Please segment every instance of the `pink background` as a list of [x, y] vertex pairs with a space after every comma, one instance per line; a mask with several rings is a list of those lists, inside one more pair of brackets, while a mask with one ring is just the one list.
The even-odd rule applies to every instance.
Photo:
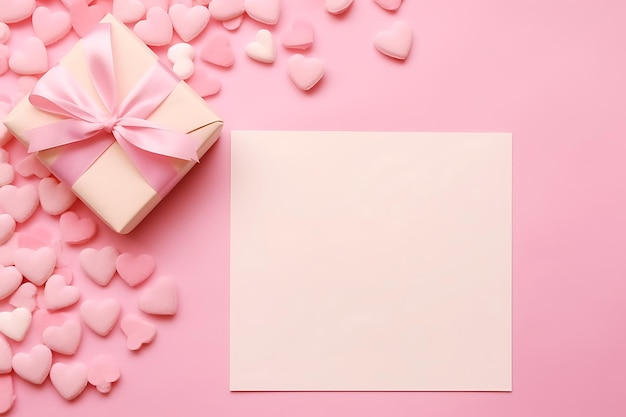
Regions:
[[[314, 23], [317, 41], [309, 55], [323, 58], [329, 71], [311, 95], [297, 90], [285, 76], [288, 52], [280, 47], [277, 62], [271, 66], [251, 62], [242, 52], [260, 25], [248, 19], [230, 38], [238, 59], [232, 70], [209, 69], [223, 81], [223, 92], [207, 101], [227, 121], [223, 137], [202, 162], [131, 236], [117, 237], [104, 230], [90, 246], [115, 245], [124, 250], [152, 253], [158, 260], [158, 273], [175, 277], [179, 283], [181, 311], [173, 320], [160, 320], [157, 341], [137, 354], [125, 351], [119, 328], [111, 338], [86, 337], [77, 358], [86, 360], [105, 349], [120, 361], [124, 375], [107, 399], [90, 388], [77, 401], [65, 403], [47, 382], [41, 389], [19, 380], [16, 384], [17, 402], [10, 416], [148, 416], [195, 415], [276, 417], [299, 416], [513, 416], [625, 416], [624, 395], [626, 384], [626, 265], [624, 261], [626, 197], [623, 183], [626, 178], [624, 107], [626, 94], [625, 3], [621, 0], [474, 0], [407, 0], [395, 15], [379, 8], [370, 0], [357, 0], [348, 14], [337, 18], [324, 12], [322, 0], [285, 0], [281, 21], [274, 31], [280, 35], [296, 17], [309, 17]], [[514, 147], [513, 393], [370, 393], [348, 392], [310, 393], [229, 393], [228, 388], [228, 287], [229, 139], [231, 129], [448, 131], [512, 131]], [[414, 49], [404, 65], [381, 56], [372, 47], [372, 35], [399, 17], [408, 21], [415, 32]], [[76, 277], [85, 297], [103, 293], [83, 277]], [[117, 281], [105, 291], [122, 292], [128, 306], [136, 296]], [[53, 61], [74, 41], [69, 38], [50, 49]], [[0, 91], [15, 90], [13, 75], [0, 76]], [[17, 28], [10, 45], [29, 29], [29, 24]], [[212, 21], [208, 31], [220, 29]], [[65, 251], [71, 260], [77, 251]]]

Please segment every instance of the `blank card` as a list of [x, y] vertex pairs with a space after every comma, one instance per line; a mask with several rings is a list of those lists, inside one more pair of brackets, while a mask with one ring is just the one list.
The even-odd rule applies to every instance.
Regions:
[[398, 390], [511, 391], [511, 134], [495, 133], [290, 132], [233, 131], [232, 136], [230, 323], [230, 387], [231, 391]]

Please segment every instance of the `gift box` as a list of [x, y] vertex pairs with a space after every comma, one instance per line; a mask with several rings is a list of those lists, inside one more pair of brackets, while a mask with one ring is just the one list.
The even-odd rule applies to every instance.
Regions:
[[27, 97], [20, 101], [4, 121], [14, 135], [49, 168], [56, 177], [71, 186], [76, 195], [117, 233], [129, 233], [187, 173], [219, 137], [223, 123], [198, 94], [158, 61], [158, 57], [125, 26], [108, 14], [90, 34], [79, 41], [60, 62], [41, 78]]

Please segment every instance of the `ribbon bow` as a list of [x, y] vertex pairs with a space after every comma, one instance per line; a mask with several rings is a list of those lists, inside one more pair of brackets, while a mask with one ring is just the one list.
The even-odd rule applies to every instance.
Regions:
[[56, 122], [26, 131], [23, 136], [29, 143], [28, 152], [36, 152], [62, 146], [69, 148], [60, 154], [51, 167], [60, 179], [72, 184], [115, 142], [119, 144], [149, 184], [157, 191], [165, 189], [176, 174], [171, 158], [198, 162], [195, 140], [187, 134], [173, 131], [145, 119], [157, 109], [181, 81], [157, 61], [123, 100], [118, 102], [111, 38], [111, 25], [104, 23], [98, 25], [94, 31], [82, 40], [89, 75], [101, 103], [85, 92], [64, 67], [58, 65], [49, 70], [36, 84], [29, 98], [32, 105], [42, 110], [65, 118]]

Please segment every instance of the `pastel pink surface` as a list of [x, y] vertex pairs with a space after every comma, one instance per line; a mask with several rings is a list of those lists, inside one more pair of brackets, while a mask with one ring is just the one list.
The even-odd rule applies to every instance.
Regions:
[[[149, 253], [159, 260], [159, 272], [176, 273], [181, 307], [173, 321], [159, 322], [159, 338], [138, 356], [126, 351], [124, 335], [117, 328], [109, 337], [124, 378], [105, 399], [91, 388], [70, 405], [51, 389], [38, 389], [14, 376], [18, 397], [10, 416], [46, 415], [52, 410], [67, 417], [126, 415], [140, 406], [142, 415], [219, 414], [231, 417], [297, 415], [304, 417], [357, 415], [361, 417], [430, 415], [440, 417], [551, 417], [565, 414], [569, 417], [623, 417], [626, 337], [623, 327], [626, 270], [623, 261], [626, 196], [621, 192], [626, 175], [623, 112], [623, 101], [626, 96], [626, 59], [623, 53], [625, 3], [613, 0], [550, 1], [405, 1], [395, 14], [387, 13], [371, 1], [358, 1], [339, 19], [326, 13], [320, 1], [297, 0], [283, 3], [285, 13], [276, 27], [278, 40], [293, 18], [306, 16], [315, 27], [314, 55], [323, 58], [329, 73], [310, 94], [303, 94], [288, 81], [284, 68], [288, 56], [280, 49], [275, 67], [265, 68], [241, 58], [232, 70], [216, 73], [224, 90], [208, 102], [227, 123], [221, 140], [131, 236], [116, 236], [102, 228], [92, 244]], [[513, 276], [513, 393], [493, 393], [232, 393], [228, 392], [228, 341], [229, 129], [452, 131], [511, 131], [514, 139]], [[375, 31], [387, 27], [397, 18], [408, 20], [415, 34], [414, 49], [403, 63], [382, 56], [371, 46]], [[247, 18], [233, 37], [233, 47], [240, 52], [259, 27]], [[116, 279], [119, 299], [133, 306], [138, 294]], [[76, 355], [87, 364], [100, 350], [86, 343]], [[6, 92], [17, 90], [13, 73], [0, 77], [0, 84]], [[177, 365], [165, 373], [153, 365], [177, 358]], [[16, 28], [10, 42], [26, 36]], [[52, 47], [62, 47], [67, 38]]]

